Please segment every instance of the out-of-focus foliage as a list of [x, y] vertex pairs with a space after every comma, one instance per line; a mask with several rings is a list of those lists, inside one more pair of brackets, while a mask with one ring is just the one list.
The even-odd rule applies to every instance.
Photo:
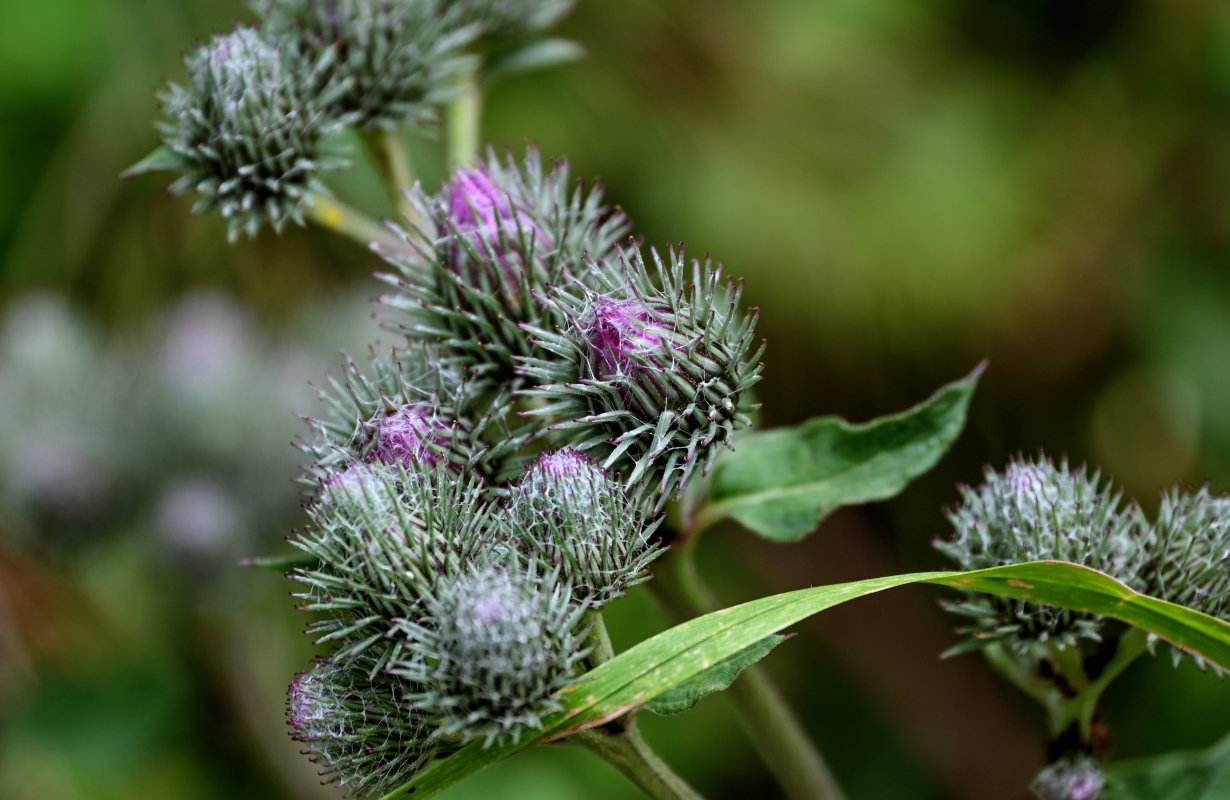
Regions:
[[[976, 482], [983, 465], [1042, 448], [1099, 464], [1137, 498], [1155, 497], [1174, 481], [1230, 486], [1230, 269], [1230, 9], [1217, 0], [1183, 3], [941, 0], [581, 1], [558, 32], [589, 50], [586, 61], [493, 86], [484, 133], [499, 148], [535, 139], [545, 156], [569, 155], [574, 175], [604, 177], [608, 200], [625, 208], [652, 245], [683, 241], [748, 278], [746, 297], [765, 311], [758, 331], [771, 342], [759, 394], [770, 425], [833, 412], [858, 422], [905, 406], [984, 356], [991, 361], [957, 450], [891, 505], [836, 515], [805, 543], [775, 548], [732, 533], [709, 536], [699, 556], [725, 604], [776, 590], [941, 566], [929, 549], [958, 480]], [[190, 591], [149, 544], [161, 499], [178, 479], [192, 519], [238, 517], [242, 537], [285, 534], [296, 472], [282, 352], [261, 330], [294, 319], [308, 300], [379, 268], [362, 250], [311, 229], [227, 247], [222, 220], [190, 216], [191, 198], [168, 198], [159, 180], [120, 182], [116, 176], [155, 145], [153, 88], [182, 76], [181, 53], [246, 13], [241, 1], [8, 3], [0, 33], [0, 307], [5, 322], [40, 315], [52, 338], [22, 337], [29, 378], [1, 385], [0, 429], [30, 450], [5, 449], [0, 497], [13, 498], [50, 473], [88, 502], [101, 496], [113, 534], [49, 559], [14, 545], [57, 529], [86, 538], [87, 526], [66, 526], [25, 506], [0, 516], [0, 615], [18, 626], [0, 628], [0, 794], [6, 798], [307, 797], [317, 782], [280, 728], [283, 678], [306, 660], [280, 577], [222, 569]], [[955, 642], [931, 595], [904, 590], [806, 624], [787, 655], [766, 659], [854, 798], [1015, 797], [1042, 762], [1040, 722], [969, 655], [939, 663], [933, 656]], [[1205, 746], [1222, 735], [1230, 706], [1224, 685], [1166, 659], [1142, 660], [1106, 697], [1119, 756]], [[648, 736], [689, 780], [712, 797], [764, 794], [763, 778], [722, 699], [705, 700], [688, 717], [644, 720]], [[155, 376], [175, 338], [152, 343], [205, 308], [241, 321], [232, 341], [260, 341], [224, 395], [197, 396], [168, 419], [170, 398], [193, 399], [197, 369], [167, 380]], [[631, 792], [583, 755], [547, 747], [459, 787], [465, 796], [622, 798]], [[637, 591], [611, 609], [617, 647], [644, 637], [660, 624]], [[391, 215], [373, 176], [360, 170], [337, 181], [339, 194]], [[412, 138], [414, 160], [430, 191], [440, 184], [437, 143]], [[197, 286], [223, 291], [245, 307], [171, 304]], [[331, 351], [340, 338], [316, 320], [298, 326]], [[29, 300], [31, 287], [63, 293], [81, 318], [56, 299]], [[219, 514], [218, 484], [243, 498]], [[240, 472], [225, 467], [241, 445], [252, 455]], [[54, 460], [64, 441], [81, 451], [78, 460]], [[101, 431], [91, 419], [123, 422]]]

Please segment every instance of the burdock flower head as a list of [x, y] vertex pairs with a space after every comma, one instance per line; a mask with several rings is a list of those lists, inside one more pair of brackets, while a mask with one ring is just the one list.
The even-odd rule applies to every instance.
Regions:
[[422, 465], [435, 466], [449, 464], [448, 449], [452, 439], [451, 432], [456, 423], [450, 423], [442, 419], [429, 403], [413, 403], [402, 407], [376, 422], [376, 437], [372, 455], [375, 459], [388, 463], [400, 463], [406, 466]]
[[294, 570], [290, 576], [304, 587], [297, 594], [302, 608], [319, 614], [309, 627], [317, 642], [338, 647], [333, 659], [347, 663], [366, 654], [382, 665], [409, 644], [393, 635], [401, 620], [419, 615], [426, 598], [454, 582], [464, 571], [500, 554], [498, 525], [486, 500], [483, 482], [472, 476], [458, 476], [445, 469], [407, 469], [404, 465], [375, 463], [353, 466], [335, 478], [326, 478], [323, 487], [307, 508], [311, 524], [289, 540], [308, 557], [310, 564]]
[[605, 470], [619, 470], [630, 488], [643, 480], [655, 487], [662, 500], [681, 491], [697, 468], [707, 472], [721, 444], [730, 445], [734, 432], [750, 424], [748, 390], [759, 378], [761, 348], [754, 347], [755, 311], [746, 315], [737, 307], [742, 287], [721, 281], [721, 267], [685, 261], [683, 254], [671, 251], [666, 259], [651, 250], [651, 268], [637, 250], [624, 253], [618, 264], [591, 262], [586, 279], [555, 287], [548, 299], [555, 314], [566, 322], [553, 329], [529, 328], [534, 341], [548, 357], [521, 359], [521, 373], [537, 385], [521, 393], [547, 401], [529, 413], [558, 419], [553, 428], [568, 433], [573, 447], [596, 456]]
[[[947, 513], [955, 533], [949, 541], [936, 541], [936, 548], [967, 570], [1039, 560], [1067, 561], [1094, 568], [1139, 590], [1144, 588], [1142, 574], [1147, 561], [1148, 525], [1137, 505], [1123, 502], [1120, 491], [1083, 467], [1072, 472], [1066, 463], [1055, 464], [1047, 458], [1013, 460], [1001, 474], [988, 467], [983, 484], [976, 488], [961, 487], [962, 504]], [[963, 632], [973, 635], [967, 646], [976, 647], [1003, 640], [1024, 651], [1035, 644], [1063, 648], [1076, 645], [1081, 638], [1100, 641], [1105, 619], [1097, 615], [1060, 609], [1022, 600], [973, 595], [949, 608], [974, 620]]]
[[531, 556], [567, 575], [578, 598], [598, 609], [629, 587], [649, 579], [647, 565], [663, 551], [650, 540], [658, 521], [648, 522], [635, 495], [625, 493], [617, 480], [610, 479], [595, 461], [569, 447], [556, 451], [545, 452], [527, 468], [519, 482], [511, 490], [507, 511], [508, 537]]
[[463, 377], [460, 368], [431, 348], [411, 347], [374, 353], [366, 370], [348, 358], [342, 378], [329, 378], [329, 387], [319, 392], [327, 414], [307, 420], [316, 433], [310, 440], [298, 442], [298, 446], [313, 458], [304, 481], [311, 486], [357, 461], [399, 463], [408, 466], [470, 468], [485, 474], [497, 470], [500, 462], [524, 444], [526, 434], [509, 426], [502, 414], [508, 401], [481, 384]]
[[228, 221], [228, 236], [233, 241], [242, 230], [252, 237], [266, 222], [279, 231], [290, 218], [303, 225], [303, 205], [308, 194], [324, 190], [320, 174], [345, 165], [338, 155], [321, 145], [322, 138], [338, 129], [347, 121], [327, 111], [330, 98], [308, 91], [319, 64], [291, 65], [284, 51], [266, 41], [257, 31], [241, 27], [200, 47], [185, 60], [190, 79], [185, 87], [172, 83], [161, 97], [167, 121], [158, 125], [165, 145], [125, 173], [131, 175], [154, 170], [170, 170], [183, 173], [169, 188], [178, 194], [194, 191], [203, 196], [193, 208], [198, 214], [217, 208]]
[[513, 375], [516, 357], [532, 353], [534, 349], [522, 325], [553, 327], [561, 322], [543, 298], [550, 286], [586, 275], [583, 254], [602, 259], [615, 254], [615, 245], [630, 229], [624, 215], [603, 206], [601, 185], [588, 190], [570, 181], [568, 163], [560, 160], [545, 170], [537, 152], [531, 149], [522, 163], [490, 153], [482, 164], [459, 168], [434, 197], [417, 190], [411, 198], [423, 223], [405, 234], [416, 256], [389, 255], [400, 274], [381, 276], [396, 289], [381, 300], [383, 306], [403, 312], [409, 317], [397, 329], [457, 353], [470, 368], [506, 379]]
[[427, 603], [425, 615], [416, 623], [402, 623], [408, 637], [422, 646], [391, 663], [390, 672], [418, 687], [412, 703], [435, 727], [434, 737], [459, 737], [463, 741], [482, 740], [487, 746], [498, 740], [516, 741], [525, 730], [542, 727], [543, 716], [561, 708], [556, 693], [574, 680], [576, 663], [586, 655], [578, 629], [586, 606], [571, 604], [569, 587], [554, 574], [540, 574], [535, 568], [512, 561], [506, 564], [477, 565], [442, 588]]
[[421, 716], [413, 711], [398, 680], [385, 676], [365, 662], [346, 666], [322, 660], [315, 663], [311, 669], [296, 675], [289, 687], [287, 715], [293, 738], [304, 744], [305, 751], [320, 768], [324, 778], [358, 796], [377, 796], [406, 783], [433, 754], [435, 750]]
[[480, 28], [463, 23], [457, 4], [436, 0], [254, 0], [253, 7], [264, 23], [264, 31], [271, 39], [285, 46], [298, 65], [325, 64], [316, 74], [315, 90], [330, 95], [333, 113], [350, 116], [360, 128], [392, 128], [406, 123], [421, 128], [435, 123], [437, 105], [451, 97], [460, 76], [475, 67], [465, 50]]

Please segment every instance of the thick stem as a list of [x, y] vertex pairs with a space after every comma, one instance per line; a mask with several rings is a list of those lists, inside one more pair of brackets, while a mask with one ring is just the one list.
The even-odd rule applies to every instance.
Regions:
[[477, 70], [473, 70], [463, 77], [458, 87], [458, 93], [447, 109], [447, 158], [451, 167], [472, 163], [478, 155], [480, 143], [482, 96]]
[[1120, 636], [1114, 653], [1095, 679], [1090, 679], [1078, 648], [1070, 647], [1053, 651], [1048, 659], [1050, 674], [1042, 674], [1038, 660], [1017, 653], [1002, 644], [992, 644], [982, 650], [989, 663], [1021, 690], [1038, 701], [1046, 710], [1050, 737], [1056, 741], [1075, 725], [1081, 746], [1091, 747], [1093, 743], [1093, 723], [1100, 699], [1108, 685], [1146, 650], [1147, 633], [1132, 627]]
[[591, 669], [607, 661], [611, 660], [614, 656], [613, 647], [602, 616], [601, 611], [591, 610], [586, 615], [589, 626], [587, 645], [591, 649], [586, 659]]
[[605, 727], [586, 730], [572, 735], [563, 741], [584, 747], [601, 758], [616, 769], [640, 789], [645, 795], [653, 800], [704, 800], [701, 796], [668, 766], [650, 747], [633, 721], [616, 731]]
[[418, 211], [407, 195], [414, 182], [408, 155], [398, 129], [388, 130], [374, 129], [363, 132], [363, 141], [369, 154], [396, 209], [411, 227], [421, 226], [422, 221]]
[[[728, 691], [735, 703], [744, 727], [763, 761], [791, 800], [844, 800], [844, 795], [823, 758], [765, 671], [755, 664], [744, 670]], [[693, 556], [697, 535], [682, 534], [657, 564], [657, 576], [649, 585], [670, 617], [677, 622], [715, 610], [717, 605], [712, 594], [700, 578]]]
[[307, 217], [313, 222], [325, 228], [349, 238], [365, 247], [376, 249], [381, 252], [405, 255], [413, 255], [411, 248], [404, 242], [383, 226], [356, 210], [327, 195], [313, 194], [307, 196], [304, 206]]

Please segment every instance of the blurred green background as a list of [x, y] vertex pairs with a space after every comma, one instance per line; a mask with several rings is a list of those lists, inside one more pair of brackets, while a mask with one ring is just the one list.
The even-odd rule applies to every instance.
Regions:
[[[570, 156], [575, 175], [600, 177], [649, 243], [711, 253], [746, 283], [769, 345], [761, 393], [769, 426], [836, 412], [856, 421], [904, 408], [989, 357], [967, 432], [943, 463], [892, 502], [838, 513], [804, 544], [772, 547], [733, 527], [713, 531], [701, 551], [702, 567], [728, 603], [790, 588], [945, 566], [930, 548], [958, 482], [977, 482], [983, 465], [1040, 449], [1100, 465], [1151, 511], [1163, 486], [1208, 480], [1222, 492], [1230, 483], [1230, 6], [1214, 0], [931, 0], [582, 0], [560, 30], [590, 51], [584, 63], [505, 81], [490, 96], [484, 134], [494, 145]], [[298, 524], [294, 413], [315, 410], [307, 380], [320, 380], [342, 346], [359, 353], [376, 334], [364, 300], [380, 290], [367, 276], [380, 265], [358, 247], [311, 229], [227, 245], [221, 219], [190, 216], [191, 198], [169, 198], [160, 175], [122, 183], [117, 174], [155, 146], [156, 87], [182, 77], [181, 52], [246, 13], [237, 0], [5, 0], [0, 31], [0, 625], [0, 798], [334, 798], [284, 732], [283, 687], [313, 653], [280, 576], [235, 567], [241, 556], [275, 551]], [[800, 635], [766, 660], [854, 800], [1018, 798], [1045, 756], [1043, 717], [971, 656], [937, 659], [956, 638], [931, 589], [908, 588], [860, 601], [796, 626]], [[1136, 664], [1106, 699], [1118, 757], [1205, 745], [1225, 732], [1230, 690], [1215, 678], [1159, 659]], [[648, 737], [708, 797], [775, 797], [724, 698], [715, 697], [685, 717], [645, 720]], [[550, 746], [501, 764], [451, 792], [451, 798], [632, 798], [635, 790], [586, 753]], [[626, 646], [664, 625], [648, 597], [635, 592], [610, 609], [615, 644]], [[370, 173], [359, 168], [338, 180], [338, 192], [378, 213], [390, 213]], [[413, 140], [414, 157], [429, 188], [441, 179], [437, 144]]]

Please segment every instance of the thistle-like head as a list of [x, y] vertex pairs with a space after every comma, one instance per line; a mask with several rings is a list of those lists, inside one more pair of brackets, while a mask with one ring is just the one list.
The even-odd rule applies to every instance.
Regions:
[[429, 600], [424, 617], [414, 634], [423, 638], [421, 647], [394, 661], [390, 671], [411, 681], [419, 688], [413, 703], [434, 725], [436, 737], [457, 736], [465, 741], [482, 740], [488, 744], [498, 740], [517, 740], [525, 730], [541, 727], [543, 716], [561, 708], [556, 693], [573, 681], [574, 666], [585, 654], [577, 629], [584, 607], [571, 604], [567, 585], [511, 561], [506, 564], [478, 564], [443, 587]]
[[287, 716], [292, 738], [304, 744], [306, 752], [318, 765], [324, 778], [361, 797], [378, 796], [410, 780], [417, 769], [433, 755], [434, 749], [421, 717], [413, 711], [399, 682], [371, 669], [369, 664], [342, 666], [326, 661], [317, 661], [311, 669], [295, 675], [289, 687]]
[[554, 329], [530, 328], [535, 343], [547, 356], [522, 358], [521, 373], [537, 384], [521, 394], [545, 399], [556, 429], [568, 432], [572, 446], [598, 457], [605, 469], [620, 471], [630, 488], [643, 482], [656, 488], [661, 500], [679, 494], [698, 467], [704, 473], [711, 465], [721, 443], [729, 445], [736, 430], [750, 424], [748, 390], [759, 378], [759, 357], [754, 338], [755, 312], [746, 315], [737, 308], [741, 287], [721, 280], [721, 268], [710, 263], [686, 262], [682, 253], [670, 252], [667, 258], [651, 250], [649, 264], [639, 250], [624, 253], [619, 264], [589, 262], [585, 276], [554, 288], [547, 301], [561, 323]]
[[[1148, 525], [1137, 505], [1123, 502], [1121, 493], [1096, 473], [1083, 468], [1072, 471], [1065, 462], [1057, 465], [1048, 458], [1014, 460], [1002, 473], [987, 468], [984, 482], [976, 488], [962, 487], [962, 504], [947, 513], [955, 533], [948, 541], [937, 541], [934, 546], [967, 570], [1039, 560], [1067, 561], [1091, 567], [1139, 589], [1143, 587], [1143, 570], [1148, 558]], [[1056, 609], [1021, 600], [973, 596], [953, 609], [978, 621], [969, 630], [980, 643], [1004, 641], [1023, 649], [1037, 643], [1061, 648], [1075, 645], [1081, 639], [1100, 640], [1104, 619], [1100, 616]]]
[[617, 480], [608, 477], [597, 462], [570, 447], [544, 453], [528, 467], [520, 480], [511, 490], [507, 509], [508, 539], [538, 560], [561, 572], [571, 583], [578, 598], [598, 608], [623, 593], [624, 589], [648, 579], [647, 565], [664, 551], [650, 540], [658, 521], [648, 519], [636, 494], [626, 494]]
[[228, 221], [228, 235], [233, 241], [241, 231], [253, 236], [266, 223], [278, 230], [289, 220], [303, 223], [303, 206], [309, 193], [323, 189], [321, 173], [345, 165], [335, 153], [321, 146], [322, 138], [340, 128], [347, 120], [324, 109], [310, 90], [311, 69], [298, 69], [288, 59], [288, 54], [253, 29], [240, 27], [207, 43], [186, 58], [189, 79], [186, 86], [171, 84], [161, 98], [167, 121], [159, 125], [165, 146], [127, 172], [131, 175], [162, 168], [183, 173], [170, 187], [174, 193], [196, 192], [201, 195], [193, 210], [200, 213], [217, 208]]
[[474, 68], [473, 58], [464, 51], [481, 29], [465, 22], [456, 3], [438, 0], [255, 0], [251, 4], [263, 23], [263, 30], [289, 53], [296, 67], [312, 73], [312, 91], [335, 115], [346, 116], [363, 129], [390, 129], [404, 125], [430, 129], [436, 123], [436, 107], [453, 96], [459, 77]]
[[1063, 758], [1047, 766], [1037, 775], [1031, 785], [1033, 791], [1040, 800], [1096, 800], [1101, 794], [1105, 784], [1105, 777], [1099, 764], [1093, 759], [1086, 756]]

